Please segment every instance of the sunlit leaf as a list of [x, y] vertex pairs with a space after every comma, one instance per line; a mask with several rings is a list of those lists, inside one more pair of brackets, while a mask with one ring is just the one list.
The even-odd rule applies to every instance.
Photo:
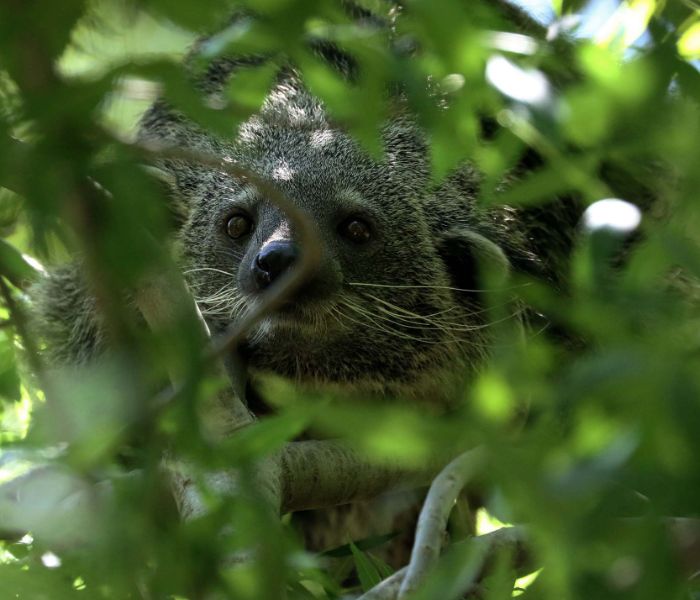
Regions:
[[596, 35], [596, 42], [601, 45], [621, 49], [626, 48], [635, 42], [644, 32], [657, 7], [657, 0], [625, 0]]
[[687, 59], [692, 60], [700, 58], [700, 20], [690, 26], [682, 35], [678, 41], [678, 49], [681, 55]]

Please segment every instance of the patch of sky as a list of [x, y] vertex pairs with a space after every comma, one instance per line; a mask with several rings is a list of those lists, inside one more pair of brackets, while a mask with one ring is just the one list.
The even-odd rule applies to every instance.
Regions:
[[[611, 15], [621, 2], [618, 0], [592, 0], [586, 4], [581, 13], [582, 19], [582, 26], [578, 33], [583, 37], [592, 37]], [[549, 24], [554, 20], [556, 16], [551, 0], [512, 0], [512, 3], [521, 7], [527, 11], [530, 15], [543, 24]]]
[[[579, 14], [579, 20], [571, 32], [577, 37], [584, 38], [595, 38], [611, 24], [611, 18], [622, 3], [621, 0], [589, 0]], [[551, 25], [556, 20], [556, 14], [552, 6], [551, 0], [512, 0], [512, 3], [526, 10], [531, 16], [544, 25]], [[636, 50], [647, 47], [652, 39], [645, 30], [641, 35], [627, 51], [627, 56], [633, 56]]]

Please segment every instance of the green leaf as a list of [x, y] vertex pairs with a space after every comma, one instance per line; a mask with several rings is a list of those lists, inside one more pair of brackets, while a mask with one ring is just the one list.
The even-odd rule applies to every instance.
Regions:
[[[372, 536], [361, 540], [357, 540], [353, 543], [358, 550], [366, 551], [379, 546], [395, 538], [400, 532], [392, 532], [392, 533], [376, 536]], [[344, 545], [328, 550], [321, 554], [325, 557], [338, 558], [352, 555], [352, 551], [351, 544], [344, 544]]]
[[302, 433], [310, 419], [296, 411], [274, 415], [261, 419], [239, 431], [223, 444], [226, 456], [234, 460], [243, 462], [265, 456], [278, 449], [284, 444]]
[[367, 555], [371, 560], [377, 569], [382, 580], [383, 580], [389, 577], [395, 572], [393, 568], [380, 558], [371, 553], [367, 552]]
[[491, 202], [495, 203], [516, 206], [526, 206], [539, 204], [566, 192], [572, 191], [570, 182], [563, 178], [561, 170], [554, 167], [546, 167], [538, 171], [531, 172], [516, 182], [508, 189], [502, 193], [495, 195]]
[[14, 284], [21, 288], [27, 283], [35, 280], [40, 277], [40, 272], [35, 265], [32, 265], [22, 253], [13, 246], [4, 240], [0, 239], [0, 274], [3, 275]]
[[17, 401], [21, 399], [20, 379], [17, 370], [14, 345], [12, 337], [5, 330], [0, 330], [0, 398], [6, 400]]
[[200, 30], [206, 30], [219, 24], [227, 17], [227, 12], [221, 2], [217, 0], [202, 0], [195, 3], [178, 0], [150, 0], [150, 5], [164, 16], [181, 26], [195, 31]]
[[229, 99], [246, 114], [250, 114], [259, 109], [268, 93], [279, 70], [278, 66], [272, 62], [262, 65], [257, 65], [247, 68], [243, 68], [235, 72], [226, 90]]
[[62, 568], [50, 569], [40, 566], [32, 565], [29, 569], [21, 563], [0, 565], [0, 576], [2, 597], [9, 599], [14, 598], [32, 600], [60, 600], [83, 599], [86, 595], [73, 589], [70, 579]]
[[356, 544], [350, 543], [350, 548], [352, 552], [354, 562], [363, 591], [368, 591], [382, 581], [382, 576], [370, 557], [357, 548]]

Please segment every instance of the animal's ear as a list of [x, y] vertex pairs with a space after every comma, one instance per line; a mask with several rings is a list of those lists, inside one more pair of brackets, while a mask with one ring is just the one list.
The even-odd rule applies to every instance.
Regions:
[[483, 235], [465, 228], [451, 229], [441, 237], [438, 243], [438, 251], [446, 265], [454, 287], [464, 290], [478, 290], [485, 282], [492, 286], [504, 283], [508, 278], [511, 268], [510, 261], [500, 246]]
[[400, 115], [383, 128], [382, 135], [387, 163], [393, 169], [400, 171], [402, 177], [407, 177], [427, 183], [430, 177], [430, 169], [429, 154], [425, 136], [416, 124], [405, 116]]

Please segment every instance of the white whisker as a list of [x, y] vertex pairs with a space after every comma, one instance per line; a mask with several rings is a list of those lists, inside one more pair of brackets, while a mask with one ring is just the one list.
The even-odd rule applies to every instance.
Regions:
[[221, 269], [210, 267], [201, 267], [197, 268], [194, 268], [183, 271], [185, 275], [193, 273], [202, 272], [208, 271], [215, 272], [226, 275], [231, 277], [235, 277], [235, 274]]
[[527, 283], [506, 287], [489, 289], [490, 288], [474, 289], [468, 289], [442, 285], [392, 284], [381, 284], [365, 282], [347, 282], [347, 285], [355, 286], [398, 289], [442, 289], [459, 292], [470, 293], [482, 293], [502, 291], [517, 289], [531, 285]]

